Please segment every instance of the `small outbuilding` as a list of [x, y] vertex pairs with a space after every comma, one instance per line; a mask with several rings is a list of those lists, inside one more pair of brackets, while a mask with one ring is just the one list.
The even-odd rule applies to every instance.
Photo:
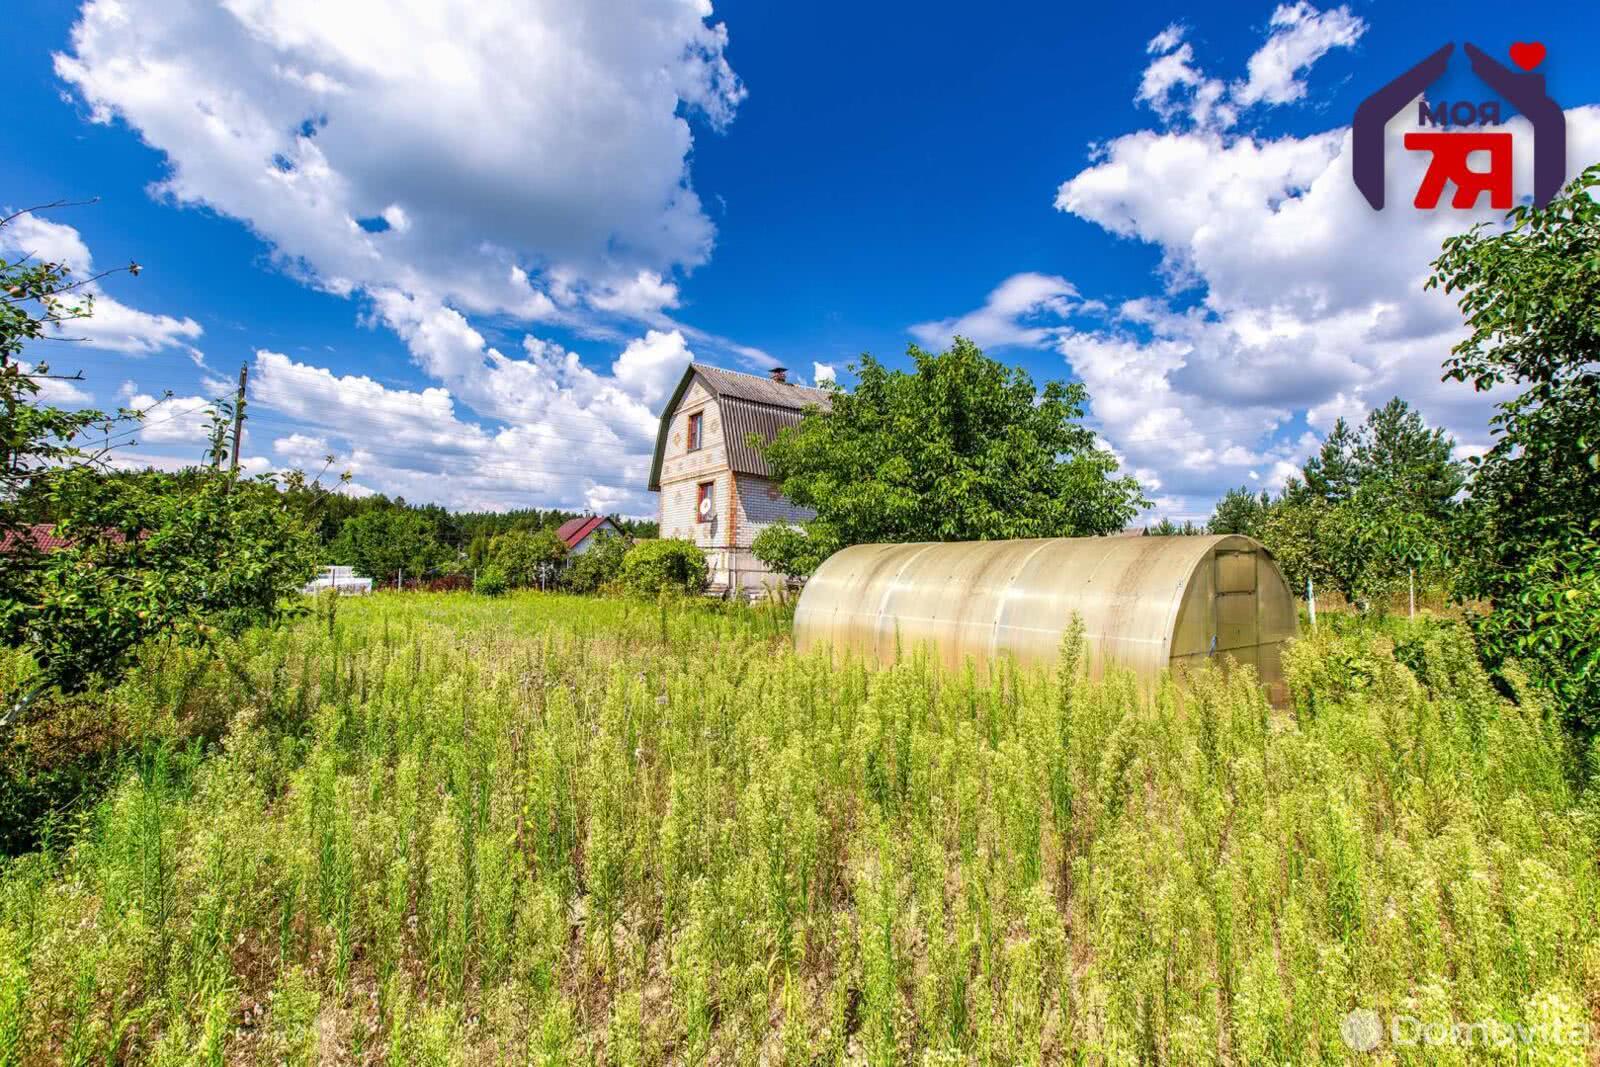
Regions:
[[569, 556], [582, 555], [607, 536], [626, 537], [625, 533], [609, 516], [589, 515], [569, 519], [557, 529], [556, 536], [566, 545]]
[[1144, 681], [1154, 681], [1163, 670], [1228, 658], [1254, 667], [1275, 703], [1286, 698], [1280, 652], [1298, 628], [1295, 602], [1271, 553], [1256, 541], [1237, 535], [1071, 538], [1003, 541], [856, 545], [832, 555], [808, 580], [795, 611], [794, 632], [798, 651], [828, 646], [885, 662], [928, 643], [947, 666], [959, 669], [969, 657], [982, 665], [1007, 654], [1026, 664], [1053, 664], [1073, 615], [1082, 619], [1089, 668], [1095, 674], [1111, 663], [1130, 669]]

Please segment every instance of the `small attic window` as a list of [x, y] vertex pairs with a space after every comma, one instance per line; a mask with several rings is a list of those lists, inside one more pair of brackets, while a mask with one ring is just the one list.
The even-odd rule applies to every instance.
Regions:
[[687, 445], [687, 451], [695, 451], [701, 449], [703, 438], [702, 426], [703, 418], [703, 413], [697, 412], [688, 416]]

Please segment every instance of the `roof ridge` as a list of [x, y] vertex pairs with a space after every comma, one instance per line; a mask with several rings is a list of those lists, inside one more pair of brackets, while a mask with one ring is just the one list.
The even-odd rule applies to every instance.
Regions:
[[746, 377], [758, 382], [769, 382], [775, 384], [787, 385], [793, 388], [804, 389], [814, 391], [824, 391], [819, 386], [802, 385], [796, 382], [783, 381], [779, 383], [770, 377], [746, 371], [740, 371], [692, 359], [691, 366], [699, 369], [716, 371], [720, 373]]

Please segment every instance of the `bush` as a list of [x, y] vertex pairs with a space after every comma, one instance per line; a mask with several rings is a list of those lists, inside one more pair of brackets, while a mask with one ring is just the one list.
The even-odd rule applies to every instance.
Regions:
[[509, 585], [518, 588], [539, 586], [542, 578], [547, 583], [555, 577], [556, 569], [568, 553], [566, 545], [550, 530], [529, 531], [516, 530], [495, 537], [491, 542], [490, 553], [491, 564], [498, 570]]
[[752, 554], [771, 568], [790, 578], [803, 578], [809, 576], [839, 546], [820, 538], [813, 538], [807, 528], [778, 521], [757, 534], [752, 544]]
[[503, 594], [511, 587], [504, 572], [498, 567], [492, 564], [478, 573], [473, 584], [473, 591], [479, 594], [491, 596], [498, 596]]
[[571, 591], [581, 593], [595, 593], [617, 582], [621, 577], [624, 562], [633, 545], [625, 538], [610, 534], [595, 534], [595, 541], [588, 550], [572, 559], [565, 576], [565, 584]]
[[627, 591], [639, 595], [654, 596], [664, 591], [697, 594], [705, 589], [709, 576], [709, 566], [704, 552], [690, 541], [675, 539], [664, 539], [639, 543], [625, 557], [622, 568], [622, 582]]
[[1554, 695], [1567, 724], [1583, 744], [1600, 735], [1600, 527], [1597, 523], [1594, 534], [1584, 539], [1573, 537], [1569, 543], [1551, 542], [1531, 557], [1520, 572], [1495, 577], [1512, 594], [1496, 602], [1493, 611], [1476, 622], [1477, 635], [1490, 662], [1497, 667], [1516, 662], [1522, 663], [1542, 687]]

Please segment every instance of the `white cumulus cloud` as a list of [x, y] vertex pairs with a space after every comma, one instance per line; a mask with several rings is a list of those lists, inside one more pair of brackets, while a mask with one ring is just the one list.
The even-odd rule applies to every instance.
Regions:
[[[1337, 417], [1358, 418], [1396, 394], [1412, 402], [1430, 424], [1452, 431], [1464, 456], [1485, 447], [1489, 412], [1500, 395], [1441, 380], [1441, 363], [1464, 329], [1452, 296], [1422, 287], [1444, 238], [1500, 214], [1489, 209], [1414, 211], [1409, 204], [1428, 159], [1400, 147], [1406, 113], [1391, 122], [1388, 176], [1390, 210], [1373, 212], [1352, 183], [1348, 127], [1302, 136], [1272, 136], [1192, 113], [1202, 88], [1222, 82], [1197, 70], [1183, 26], [1171, 26], [1151, 41], [1142, 97], [1156, 109], [1195, 120], [1135, 130], [1101, 143], [1089, 164], [1059, 185], [1054, 207], [1160, 252], [1160, 284], [1098, 316], [1078, 316], [1093, 300], [1051, 308], [1030, 324], [1086, 384], [1103, 440], [1175, 517], [1206, 515], [1214, 498], [1231, 486], [1278, 487], [1293, 473]], [[1366, 26], [1343, 6], [1323, 13], [1299, 3], [1276, 8], [1267, 39], [1224, 100], [1245, 115], [1306, 97], [1305, 72], [1327, 50], [1354, 45]], [[1600, 107], [1586, 106], [1567, 111], [1571, 173], [1600, 156]], [[976, 312], [916, 328], [930, 332], [993, 318], [1015, 279], [1007, 279]], [[1516, 188], [1531, 188], [1531, 151], [1516, 153]], [[1506, 123], [1519, 145], [1531, 144], [1531, 128], [1520, 116]]]
[[180, 318], [137, 310], [108, 295], [100, 282], [87, 282], [97, 271], [86, 243], [75, 228], [28, 213], [19, 215], [0, 228], [0, 250], [33, 257], [33, 261], [62, 264], [71, 270], [67, 282], [85, 282], [70, 295], [93, 299], [90, 316], [60, 323], [53, 328], [53, 336], [70, 338], [88, 347], [141, 356], [171, 348], [183, 348], [198, 360], [199, 353], [193, 346], [204, 331], [192, 318]]
[[909, 330], [918, 341], [931, 347], [945, 347], [956, 336], [966, 337], [982, 348], [1009, 346], [1035, 347], [1046, 343], [1060, 330], [1056, 322], [1080, 302], [1077, 289], [1065, 278], [1033, 272], [1022, 272], [1009, 277], [992, 291], [982, 307], [959, 316], [913, 325]]
[[592, 290], [598, 301], [625, 310], [671, 304], [661, 273], [704, 262], [714, 233], [688, 178], [691, 115], [716, 128], [730, 121], [745, 91], [724, 57], [728, 37], [704, 0], [626, 0], [601, 5], [542, 0], [487, 0], [467, 5], [442, 5], [426, 0], [231, 0], [88, 0], [55, 67], [101, 121], [123, 120], [166, 157], [169, 169], [157, 192], [241, 219], [274, 245], [284, 265], [334, 293], [390, 288], [447, 302], [469, 313], [550, 314], [553, 291], [574, 302]]
[[1194, 45], [1186, 40], [1187, 26], [1170, 24], [1148, 42], [1146, 52], [1153, 57], [1143, 71], [1135, 99], [1154, 111], [1166, 123], [1186, 120], [1198, 129], [1228, 130], [1238, 122], [1241, 110], [1260, 105], [1280, 105], [1305, 98], [1307, 87], [1304, 76], [1316, 62], [1334, 48], [1353, 48], [1365, 32], [1367, 23], [1343, 5], [1323, 12], [1304, 0], [1278, 6], [1270, 17], [1268, 37], [1246, 63], [1247, 76], [1230, 84], [1206, 73], [1197, 61]]
[[1307, 88], [1302, 76], [1315, 62], [1333, 48], [1352, 48], [1365, 32], [1366, 23], [1344, 6], [1321, 12], [1303, 0], [1295, 3], [1281, 5], [1273, 13], [1270, 23], [1272, 31], [1266, 43], [1247, 62], [1247, 79], [1233, 88], [1232, 95], [1239, 104], [1247, 106], [1259, 103], [1280, 104], [1304, 98]]
[[[725, 128], [747, 93], [726, 59], [728, 37], [707, 0], [622, 0], [604, 5], [544, 0], [494, 0], [442, 6], [429, 0], [86, 0], [55, 69], [98, 122], [123, 122], [166, 159], [157, 195], [239, 219], [269, 243], [284, 271], [329, 293], [361, 299], [364, 318], [394, 331], [435, 387], [398, 389], [266, 352], [258, 354], [252, 396], [294, 424], [277, 453], [298, 461], [321, 438], [359, 470], [356, 486], [463, 506], [584, 505], [653, 510], [645, 485], [658, 405], [700, 341], [760, 362], [766, 355], [671, 321], [682, 276], [707, 260], [716, 234], [690, 179], [689, 161], [697, 130]], [[555, 323], [620, 347], [607, 374], [552, 343], [529, 335], [520, 352], [501, 352], [484, 337], [487, 325]]]

